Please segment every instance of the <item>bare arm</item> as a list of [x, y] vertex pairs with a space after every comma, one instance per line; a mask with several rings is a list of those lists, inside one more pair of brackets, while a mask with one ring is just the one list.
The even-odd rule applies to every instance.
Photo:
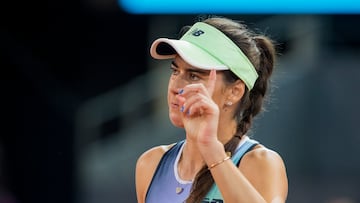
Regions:
[[284, 203], [286, 199], [288, 190], [288, 185], [285, 166], [279, 154], [264, 147], [259, 147], [248, 153], [244, 156], [238, 169], [231, 161], [227, 161], [211, 169], [212, 174], [216, 183], [224, 198], [225, 202], [229, 203], [236, 202], [251, 202]]

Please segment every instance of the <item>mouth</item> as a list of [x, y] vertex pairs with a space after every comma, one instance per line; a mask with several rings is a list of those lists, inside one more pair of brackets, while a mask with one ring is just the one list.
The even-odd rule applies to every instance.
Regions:
[[179, 109], [179, 104], [175, 103], [172, 102], [170, 105], [171, 108], [174, 109]]

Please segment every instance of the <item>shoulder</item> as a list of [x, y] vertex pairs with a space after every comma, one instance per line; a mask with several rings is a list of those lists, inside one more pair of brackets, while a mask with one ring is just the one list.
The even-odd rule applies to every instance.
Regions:
[[265, 172], [273, 173], [274, 172], [285, 172], [285, 165], [283, 160], [279, 153], [262, 145], [258, 144], [254, 149], [245, 154], [240, 163], [240, 164], [239, 168], [245, 171], [256, 171], [264, 173]]
[[135, 181], [137, 194], [138, 202], [144, 202], [145, 200], [146, 193], [151, 181], [157, 167], [162, 157], [171, 147], [175, 145], [175, 143], [168, 145], [163, 145], [154, 147], [146, 151], [140, 155], [136, 163]]
[[174, 145], [176, 144], [174, 143], [175, 144], [166, 145], [162, 145], [153, 147], [141, 154], [137, 161], [137, 166], [141, 166], [144, 164], [148, 166], [148, 164], [153, 164], [155, 163], [157, 165], [161, 158], [165, 153], [167, 151]]
[[240, 163], [239, 168], [242, 172], [253, 185], [266, 196], [272, 196], [275, 194], [285, 198], [287, 195], [287, 191], [288, 185], [285, 165], [283, 160], [279, 153], [262, 145], [258, 144], [254, 149], [245, 154], [241, 162]]
[[173, 146], [177, 143], [174, 143], [169, 145], [164, 145], [156, 146], [152, 148], [148, 149], [148, 150], [141, 154], [137, 161], [136, 165], [136, 169], [138, 172], [138, 170], [142, 171], [143, 170], [149, 172], [153, 171], [152, 173], [154, 172], [163, 155]]
[[281, 165], [283, 164], [283, 160], [279, 153], [260, 144], [258, 144], [258, 145], [254, 147], [254, 149], [245, 154], [243, 158], [244, 162], [249, 162], [257, 165], [259, 164], [266, 165], [270, 164], [271, 165], [275, 165], [279, 164]]

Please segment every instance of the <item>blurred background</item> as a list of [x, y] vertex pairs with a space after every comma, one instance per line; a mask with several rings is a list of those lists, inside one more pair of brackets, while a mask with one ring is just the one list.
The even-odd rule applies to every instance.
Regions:
[[[4, 2], [1, 7], [0, 58], [1, 82], [0, 175], [0, 203], [95, 203], [136, 202], [134, 179], [134, 170], [137, 157], [147, 149], [156, 145], [170, 143], [183, 138], [183, 130], [172, 127], [168, 120], [166, 101], [167, 80], [170, 72], [168, 61], [154, 61], [149, 54], [149, 48], [152, 41], [159, 37], [176, 37], [179, 29], [184, 25], [192, 24], [200, 17], [196, 14], [132, 14], [125, 11], [114, 1], [83, 0], [79, 1], [25, 2]], [[289, 185], [288, 203], [360, 203], [360, 132], [359, 128], [360, 102], [359, 86], [360, 78], [360, 14], [313, 14], [309, 13], [297, 14], [248, 14], [215, 14], [241, 20], [251, 28], [268, 35], [278, 42], [279, 59], [272, 82], [273, 87], [265, 111], [256, 120], [252, 131], [253, 137], [281, 154], [287, 166]]]

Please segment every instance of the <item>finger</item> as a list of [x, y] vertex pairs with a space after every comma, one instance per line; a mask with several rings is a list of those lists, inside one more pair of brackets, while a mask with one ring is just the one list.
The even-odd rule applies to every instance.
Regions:
[[182, 108], [181, 108], [184, 113], [188, 114], [189, 112], [193, 113], [197, 111], [197, 109], [192, 107], [194, 106], [193, 105], [199, 102], [205, 103], [201, 101], [204, 101], [209, 99], [206, 96], [199, 94], [196, 96], [190, 97], [183, 103]]
[[187, 85], [180, 91], [178, 95], [179, 95], [186, 98], [190, 97], [196, 94], [203, 94], [207, 95], [208, 93], [208, 91], [204, 84], [200, 83], [195, 83], [197, 84], [191, 84]]
[[178, 95], [180, 94], [176, 95], [175, 97], [177, 101], [178, 105], [182, 106], [186, 100], [186, 98], [182, 95]]
[[186, 111], [186, 115], [189, 117], [198, 116], [202, 116], [206, 108], [206, 101], [202, 100], [199, 100], [199, 101], [195, 103], [190, 107], [188, 111]]
[[208, 92], [210, 96], [212, 96], [214, 92], [215, 88], [216, 80], [216, 71], [217, 70], [213, 69], [210, 71], [209, 78], [206, 88], [207, 87]]

